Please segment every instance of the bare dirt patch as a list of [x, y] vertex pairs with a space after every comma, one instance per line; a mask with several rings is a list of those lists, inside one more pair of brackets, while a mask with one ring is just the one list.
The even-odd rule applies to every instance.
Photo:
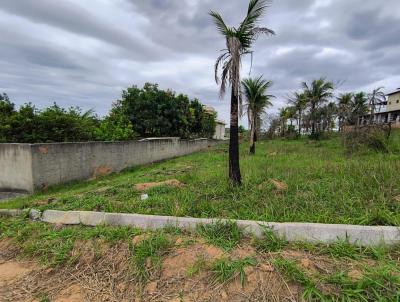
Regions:
[[0, 263], [0, 286], [6, 286], [6, 284], [14, 281], [17, 280], [35, 269], [36, 265], [31, 262], [22, 262], [10, 261], [8, 262]]
[[82, 293], [82, 288], [78, 285], [73, 285], [69, 287], [61, 292], [59, 296], [53, 301], [55, 302], [81, 302], [85, 299], [83, 294]]
[[143, 183], [135, 184], [134, 188], [138, 191], [145, 191], [155, 187], [166, 186], [174, 187], [176, 188], [180, 188], [184, 186], [185, 185], [178, 180], [176, 179], [171, 179], [169, 180], [159, 182], [155, 182]]

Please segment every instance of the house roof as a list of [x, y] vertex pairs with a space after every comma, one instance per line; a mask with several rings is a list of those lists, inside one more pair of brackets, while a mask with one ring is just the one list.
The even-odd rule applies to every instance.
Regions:
[[389, 96], [395, 94], [400, 93], [400, 88], [397, 88], [397, 90], [393, 92], [387, 94], [387, 96]]
[[204, 105], [203, 107], [206, 112], [209, 113], [213, 113], [211, 114], [216, 113], [216, 111], [213, 107]]
[[226, 125], [226, 123], [222, 120], [216, 119], [216, 123]]

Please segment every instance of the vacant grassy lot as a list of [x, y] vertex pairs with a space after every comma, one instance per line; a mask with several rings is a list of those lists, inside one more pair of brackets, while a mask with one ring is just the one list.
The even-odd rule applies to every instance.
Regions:
[[[400, 132], [395, 132], [391, 144], [391, 152], [386, 154], [367, 151], [349, 157], [345, 155], [339, 138], [314, 142], [306, 139], [262, 141], [258, 143], [255, 157], [247, 155], [247, 144], [242, 144], [241, 157], [241, 164], [244, 183], [240, 188], [232, 188], [227, 180], [227, 145], [219, 146], [206, 152], [199, 153], [152, 165], [137, 168], [100, 179], [52, 188], [47, 191], [30, 196], [0, 203], [1, 208], [16, 208], [33, 207], [41, 209], [88, 210], [199, 217], [214, 217], [282, 222], [308, 222], [341, 223], [376, 225], [400, 225]], [[134, 185], [139, 183], [178, 179], [185, 187], [178, 188], [163, 186], [148, 190], [149, 199], [142, 201], [140, 198], [141, 192], [135, 190]], [[271, 180], [276, 180], [287, 185], [287, 189], [278, 190]]]

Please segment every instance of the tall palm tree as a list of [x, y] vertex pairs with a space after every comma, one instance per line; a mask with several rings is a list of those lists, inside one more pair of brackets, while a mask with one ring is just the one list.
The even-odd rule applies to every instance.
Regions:
[[339, 131], [341, 131], [342, 130], [344, 125], [352, 121], [351, 120], [352, 106], [354, 93], [344, 93], [339, 95], [339, 97], [337, 97], [338, 105], [338, 111], [339, 127]]
[[[212, 11], [210, 13], [219, 31], [224, 37], [226, 41], [226, 47], [221, 55], [217, 58], [215, 66], [215, 79], [218, 85], [220, 82], [220, 95], [223, 96], [226, 90], [227, 82], [231, 85], [231, 100], [230, 123], [229, 165], [229, 177], [234, 185], [241, 185], [241, 176], [239, 162], [238, 118], [239, 114], [239, 102], [240, 74], [241, 60], [244, 55], [251, 53], [251, 49], [252, 45], [260, 34], [267, 34], [272, 35], [275, 33], [270, 29], [257, 26], [260, 19], [266, 10], [268, 1], [264, 0], [250, 0], [246, 17], [240, 24], [238, 28], [232, 27], [228, 27], [219, 13]], [[221, 66], [221, 82], [219, 78], [219, 72]]]
[[301, 93], [295, 92], [291, 98], [289, 98], [289, 102], [295, 109], [297, 113], [298, 133], [299, 137], [301, 135], [302, 125], [301, 126], [302, 121], [302, 117], [303, 113], [307, 106], [307, 98], [305, 94], [303, 93]]
[[370, 123], [372, 123], [374, 114], [377, 106], [379, 106], [379, 109], [386, 101], [386, 97], [385, 93], [381, 91], [383, 88], [384, 87], [379, 87], [375, 89], [368, 95], [370, 112]]
[[256, 133], [260, 126], [261, 114], [265, 112], [266, 107], [271, 106], [270, 99], [274, 97], [273, 95], [267, 95], [266, 93], [268, 89], [272, 86], [272, 81], [265, 81], [261, 76], [257, 78], [250, 78], [242, 80], [243, 93], [245, 97], [245, 102], [244, 107], [247, 112], [250, 131], [249, 134], [250, 150], [250, 154], [254, 154], [255, 152]]
[[324, 78], [319, 79], [315, 80], [310, 85], [305, 82], [301, 83], [310, 106], [311, 124], [311, 137], [315, 136], [316, 124], [316, 118], [317, 118], [316, 114], [320, 104], [326, 102], [333, 96], [333, 92], [334, 86], [332, 82], [328, 81]]

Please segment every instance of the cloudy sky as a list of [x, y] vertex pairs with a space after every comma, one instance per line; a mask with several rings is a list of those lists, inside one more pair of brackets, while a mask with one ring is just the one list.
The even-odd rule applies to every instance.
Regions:
[[[219, 11], [230, 25], [238, 24], [243, 18], [248, 2], [243, 0], [5, 0], [0, 0], [0, 92], [6, 92], [17, 105], [30, 101], [40, 108], [56, 102], [63, 106], [79, 106], [85, 109], [93, 109], [101, 115], [108, 111], [112, 101], [118, 99], [123, 89], [134, 84], [141, 86], [146, 82], [157, 82], [163, 88], [169, 88], [198, 98], [203, 102], [217, 109], [221, 118], [228, 121], [229, 103], [218, 99], [218, 88], [214, 82], [213, 71], [214, 60], [224, 45], [224, 40], [217, 32], [207, 13], [212, 9]], [[283, 105], [289, 92], [298, 89], [301, 81], [309, 81], [316, 77], [325, 76], [335, 82], [341, 82], [340, 91], [367, 90], [384, 85], [387, 92], [400, 86], [400, 0], [274, 0], [261, 23], [277, 32], [276, 37], [260, 37], [254, 48], [255, 52], [252, 75], [262, 75], [275, 82], [271, 92], [279, 97], [275, 100], [275, 110]], [[250, 62], [249, 58], [244, 61], [242, 75], [248, 75]]]

